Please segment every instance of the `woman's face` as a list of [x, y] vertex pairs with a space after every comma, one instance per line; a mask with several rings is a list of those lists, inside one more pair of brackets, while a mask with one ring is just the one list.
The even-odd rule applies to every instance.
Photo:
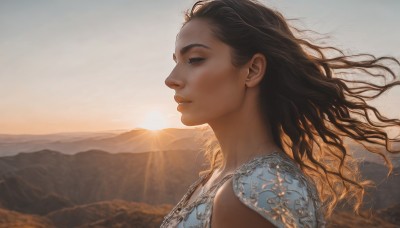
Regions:
[[[231, 47], [217, 39], [213, 34], [207, 21], [200, 19], [193, 19], [184, 25], [177, 36], [173, 58], [176, 64], [169, 76], [166, 78], [165, 83], [170, 88], [175, 90], [175, 100], [179, 103], [177, 109], [182, 114], [181, 119], [182, 123], [188, 126], [198, 125], [206, 123], [211, 123], [226, 118], [239, 109], [243, 101], [245, 86], [245, 78], [248, 72], [245, 68], [237, 67], [233, 66], [231, 62]], [[182, 98], [187, 102], [180, 103]]]

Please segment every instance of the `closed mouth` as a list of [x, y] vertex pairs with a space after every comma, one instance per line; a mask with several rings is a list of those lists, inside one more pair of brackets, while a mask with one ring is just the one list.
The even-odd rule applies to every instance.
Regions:
[[176, 95], [175, 94], [174, 99], [178, 104], [187, 103], [191, 103], [191, 101], [187, 100], [184, 98], [178, 95]]

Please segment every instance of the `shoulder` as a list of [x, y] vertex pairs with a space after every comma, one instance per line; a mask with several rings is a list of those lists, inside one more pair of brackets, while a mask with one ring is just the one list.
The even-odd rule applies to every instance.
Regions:
[[[269, 156], [258, 158], [244, 165], [236, 171], [231, 181], [226, 182], [218, 191], [214, 199], [213, 218], [212, 223], [216, 224], [220, 221], [230, 221], [229, 227], [244, 227], [250, 224], [254, 227], [317, 227], [316, 190], [310, 181], [298, 168], [293, 161], [280, 155], [278, 156]], [[214, 227], [222, 227], [217, 225]]]
[[213, 206], [211, 220], [211, 227], [216, 228], [222, 228], [226, 227], [235, 228], [250, 227], [249, 224], [253, 228], [271, 228], [275, 227], [272, 223], [265, 219], [257, 213], [247, 206], [242, 203], [235, 194], [232, 187], [232, 181], [230, 180], [223, 184], [216, 194], [213, 202]]

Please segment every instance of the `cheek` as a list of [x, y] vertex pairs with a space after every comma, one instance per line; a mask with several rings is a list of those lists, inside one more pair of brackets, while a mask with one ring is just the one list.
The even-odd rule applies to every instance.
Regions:
[[207, 69], [202, 70], [199, 75], [195, 79], [195, 80], [193, 84], [195, 88], [194, 89], [198, 92], [200, 92], [202, 97], [215, 97], [219, 92], [219, 91], [224, 84], [226, 84], [227, 80], [227, 75], [221, 75], [221, 73], [225, 73], [217, 69], [211, 69], [207, 68]]
[[233, 67], [229, 65], [227, 66], [223, 64], [219, 63], [219, 64], [210, 65], [206, 67], [199, 69], [198, 74], [193, 79], [193, 90], [196, 91], [196, 96], [198, 99], [200, 106], [197, 108], [201, 108], [207, 112], [216, 112], [218, 113], [226, 111], [233, 108], [237, 105], [238, 99], [240, 99], [240, 92], [239, 76], [237, 72]]

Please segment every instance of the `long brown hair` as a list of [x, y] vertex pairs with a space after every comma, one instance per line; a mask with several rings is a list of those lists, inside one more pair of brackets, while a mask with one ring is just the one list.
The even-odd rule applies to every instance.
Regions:
[[[344, 138], [350, 138], [362, 144], [368, 151], [382, 155], [391, 171], [393, 165], [384, 153], [391, 152], [396, 153], [400, 151], [391, 150], [390, 143], [399, 140], [389, 139], [385, 127], [400, 126], [400, 120], [386, 118], [374, 107], [365, 102], [377, 97], [392, 87], [400, 84], [391, 65], [400, 65], [399, 61], [392, 57], [376, 57], [370, 54], [347, 55], [339, 49], [331, 46], [320, 46], [300, 36], [304, 31], [289, 25], [282, 14], [255, 1], [247, 0], [214, 0], [212, 1], [197, 1], [185, 15], [185, 24], [194, 18], [206, 19], [216, 37], [231, 47], [233, 51], [232, 65], [239, 66], [247, 62], [255, 53], [261, 53], [266, 57], [268, 64], [263, 80], [260, 85], [260, 99], [263, 115], [270, 124], [274, 141], [281, 149], [297, 162], [303, 171], [314, 180], [326, 211], [326, 216], [330, 215], [339, 201], [346, 200], [358, 214], [364, 194], [364, 190], [370, 182], [361, 180], [356, 159], [352, 157], [343, 142]], [[222, 156], [218, 142], [211, 136], [205, 152], [210, 162], [210, 168], [202, 173], [211, 172], [221, 164]], [[387, 79], [390, 75], [394, 81], [383, 85], [366, 81], [368, 76]], [[385, 148], [385, 152], [369, 146], [367, 144]]]

